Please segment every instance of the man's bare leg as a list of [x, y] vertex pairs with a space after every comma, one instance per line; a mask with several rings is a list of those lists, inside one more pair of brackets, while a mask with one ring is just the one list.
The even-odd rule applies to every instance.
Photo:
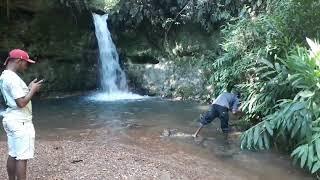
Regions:
[[16, 165], [16, 170], [17, 180], [26, 180], [26, 176], [27, 164], [27, 160], [17, 160]]
[[194, 137], [198, 137], [197, 136], [203, 127], [202, 123], [199, 128], [197, 130], [192, 136]]
[[16, 172], [16, 159], [10, 156], [8, 156], [7, 163], [7, 171], [9, 180], [15, 180]]

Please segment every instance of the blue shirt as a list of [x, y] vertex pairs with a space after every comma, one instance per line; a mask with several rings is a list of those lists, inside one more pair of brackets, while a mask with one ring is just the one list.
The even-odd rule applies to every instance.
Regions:
[[239, 100], [236, 95], [232, 93], [225, 92], [221, 94], [215, 99], [216, 100], [212, 103], [214, 104], [222, 106], [232, 110], [232, 112], [237, 112], [238, 110], [239, 104]]

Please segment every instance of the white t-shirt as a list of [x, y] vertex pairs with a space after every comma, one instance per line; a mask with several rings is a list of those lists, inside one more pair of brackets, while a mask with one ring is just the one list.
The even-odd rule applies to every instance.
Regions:
[[29, 91], [28, 87], [22, 79], [14, 72], [10, 70], [4, 70], [1, 75], [0, 78], [0, 88], [3, 96], [5, 100], [7, 106], [8, 106], [5, 112], [3, 113], [4, 119], [16, 120], [20, 122], [32, 122], [32, 105], [31, 101], [24, 107], [23, 108], [19, 108], [14, 100], [26, 96]]

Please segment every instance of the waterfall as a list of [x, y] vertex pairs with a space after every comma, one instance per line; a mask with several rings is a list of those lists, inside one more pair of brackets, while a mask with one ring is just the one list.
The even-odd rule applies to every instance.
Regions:
[[95, 32], [98, 43], [99, 50], [100, 84], [102, 92], [93, 96], [91, 99], [100, 100], [110, 100], [108, 101], [123, 99], [138, 99], [142, 98], [141, 96], [128, 92], [128, 87], [126, 77], [124, 72], [121, 68], [119, 64], [119, 56], [117, 52], [116, 47], [112, 39], [111, 34], [108, 28], [107, 22], [108, 16], [107, 14], [103, 15], [100, 15], [93, 13], [93, 17], [95, 28]]
[[95, 32], [98, 42], [99, 50], [100, 74], [101, 82], [100, 82], [102, 90], [110, 94], [114, 93], [123, 92], [128, 92], [127, 85], [125, 74], [120, 67], [119, 62], [119, 57], [115, 46], [111, 37], [111, 34], [108, 29], [107, 24], [108, 14], [103, 15], [93, 14], [94, 21], [95, 27]]

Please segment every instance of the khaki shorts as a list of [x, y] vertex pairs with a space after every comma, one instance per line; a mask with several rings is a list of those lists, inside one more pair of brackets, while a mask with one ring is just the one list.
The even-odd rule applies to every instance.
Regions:
[[17, 160], [25, 160], [30, 159], [34, 157], [34, 150], [35, 136], [35, 132], [34, 127], [32, 122], [18, 122], [15, 120], [9, 120], [4, 118], [3, 121], [3, 126], [5, 130], [7, 135], [8, 145], [8, 153], [9, 155]]

